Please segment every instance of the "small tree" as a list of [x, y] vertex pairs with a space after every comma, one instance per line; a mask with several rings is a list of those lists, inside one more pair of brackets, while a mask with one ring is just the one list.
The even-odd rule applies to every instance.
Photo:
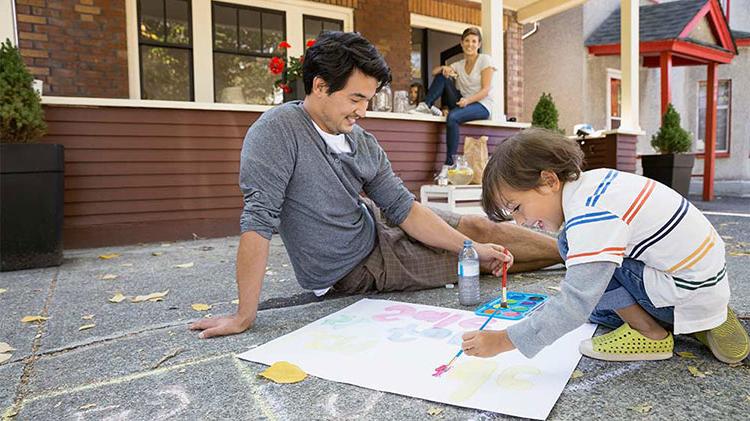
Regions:
[[656, 134], [652, 136], [651, 143], [652, 147], [663, 154], [667, 154], [684, 153], [690, 151], [691, 145], [691, 135], [680, 126], [680, 115], [670, 103], [664, 116], [662, 125]]
[[32, 87], [33, 77], [26, 68], [18, 49], [11, 44], [10, 40], [6, 40], [0, 47], [0, 142], [5, 143], [33, 143], [46, 133], [46, 125], [43, 119], [43, 113], [41, 105], [41, 99]]
[[554, 131], [561, 133], [565, 132], [558, 127], [559, 115], [551, 95], [547, 93], [543, 93], [534, 109], [532, 116], [532, 126], [539, 127]]

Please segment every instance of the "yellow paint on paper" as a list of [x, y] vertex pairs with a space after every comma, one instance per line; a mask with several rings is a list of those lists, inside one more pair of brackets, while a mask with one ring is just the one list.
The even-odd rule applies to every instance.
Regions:
[[[543, 374], [537, 367], [529, 366], [516, 366], [507, 368], [498, 376], [497, 381], [499, 387], [519, 391], [523, 391], [531, 389], [535, 384], [527, 378]], [[526, 378], [521, 378], [522, 375]]]
[[497, 366], [496, 362], [492, 361], [475, 359], [467, 359], [456, 363], [452, 370], [448, 371], [444, 376], [451, 381], [460, 383], [455, 388], [450, 398], [452, 400], [463, 402], [471, 398], [487, 380], [491, 378]]

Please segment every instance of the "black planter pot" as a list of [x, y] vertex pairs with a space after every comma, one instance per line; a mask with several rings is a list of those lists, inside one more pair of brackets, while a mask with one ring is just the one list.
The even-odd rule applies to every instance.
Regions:
[[62, 145], [37, 144], [1, 144], [0, 152], [0, 270], [5, 271], [53, 266], [61, 265], [62, 259], [63, 192], [64, 188], [64, 149]]
[[643, 175], [647, 177], [660, 182], [676, 191], [687, 198], [689, 191], [692, 170], [695, 159], [694, 155], [690, 154], [663, 154], [661, 155], [643, 155], [642, 158]]

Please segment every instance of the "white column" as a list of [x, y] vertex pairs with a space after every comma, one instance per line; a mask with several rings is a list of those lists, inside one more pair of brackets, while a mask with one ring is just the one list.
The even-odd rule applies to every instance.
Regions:
[[13, 46], [18, 45], [18, 41], [16, 28], [15, 11], [15, 4], [14, 0], [0, 0], [0, 43], [4, 43], [8, 38]]
[[503, 0], [482, 0], [482, 37], [483, 41], [482, 49], [483, 53], [491, 55], [496, 70], [493, 74], [492, 85], [493, 105], [490, 119], [496, 121], [505, 121], [506, 118], [504, 110], [505, 97], [504, 82], [504, 39]]
[[127, 46], [128, 75], [129, 89], [129, 99], [141, 99], [140, 75], [138, 34], [139, 34], [136, 0], [127, 0], [125, 5], [126, 9], [126, 24]]
[[202, 0], [192, 0], [192, 4], [193, 60], [194, 96], [195, 102], [205, 102], [210, 103], [214, 102], [213, 51], [212, 41], [211, 2]]
[[621, 20], [620, 24], [621, 34], [621, 49], [620, 56], [622, 80], [622, 112], [621, 129], [631, 131], [640, 131], [639, 118], [639, 6], [639, 0], [621, 0]]

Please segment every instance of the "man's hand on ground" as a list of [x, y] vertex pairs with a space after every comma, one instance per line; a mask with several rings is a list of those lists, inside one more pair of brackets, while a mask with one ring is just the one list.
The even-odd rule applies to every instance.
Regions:
[[510, 268], [513, 264], [514, 258], [507, 248], [500, 245], [489, 243], [484, 244], [478, 243], [474, 246], [479, 255], [480, 263], [482, 268], [489, 271], [496, 276], [500, 276], [502, 273], [502, 267], [504, 262], [507, 262], [507, 267]]
[[198, 337], [204, 339], [219, 336], [223, 336], [241, 333], [250, 328], [253, 324], [253, 320], [242, 320], [237, 314], [230, 316], [226, 316], [210, 319], [204, 319], [191, 324], [189, 327], [190, 330], [202, 330]]

